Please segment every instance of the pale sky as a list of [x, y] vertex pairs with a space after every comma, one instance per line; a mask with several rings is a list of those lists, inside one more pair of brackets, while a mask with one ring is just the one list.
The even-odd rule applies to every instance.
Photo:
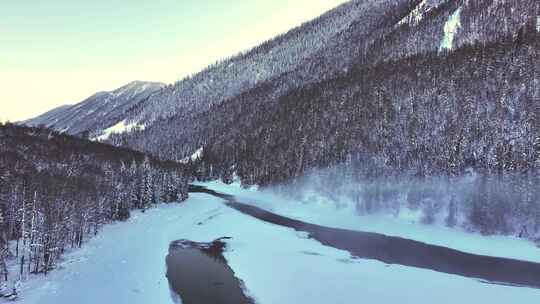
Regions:
[[238, 53], [316, 17], [347, 0], [76, 0], [0, 0], [0, 121], [10, 120], [15, 121], [33, 117], [60, 105], [76, 103], [99, 91], [112, 90], [134, 80], [157, 81], [171, 83], [199, 70], [218, 59]]

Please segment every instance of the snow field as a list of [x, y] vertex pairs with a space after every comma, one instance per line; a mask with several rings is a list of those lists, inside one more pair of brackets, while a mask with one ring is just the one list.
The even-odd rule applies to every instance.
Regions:
[[[45, 304], [74, 303], [172, 303], [168, 285], [165, 275], [165, 259], [170, 241], [181, 239], [204, 242], [227, 236], [232, 238], [224, 255], [238, 278], [244, 281], [248, 294], [255, 298], [258, 303], [397, 303], [468, 303], [480, 300], [484, 303], [535, 303], [540, 301], [540, 290], [484, 284], [475, 280], [419, 269], [395, 265], [386, 265], [378, 261], [353, 259], [348, 252], [323, 246], [319, 243], [294, 230], [262, 222], [225, 206], [220, 199], [204, 194], [192, 194], [184, 204], [162, 205], [145, 213], [134, 212], [129, 222], [107, 225], [98, 236], [85, 244], [83, 248], [66, 255], [61, 269], [51, 272], [48, 277], [34, 277], [23, 285], [21, 302]], [[246, 191], [233, 186], [222, 186], [233, 192], [250, 196], [263, 195], [255, 191]]]

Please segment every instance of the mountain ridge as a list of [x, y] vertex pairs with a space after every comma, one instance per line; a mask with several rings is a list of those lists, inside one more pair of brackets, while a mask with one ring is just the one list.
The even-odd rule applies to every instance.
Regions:
[[85, 132], [88, 132], [90, 136], [98, 137], [107, 128], [112, 126], [122, 121], [125, 114], [128, 110], [144, 101], [152, 94], [165, 87], [165, 83], [136, 80], [111, 91], [101, 91], [95, 93], [81, 102], [71, 105], [64, 105], [53, 109], [37, 117], [19, 123], [31, 126], [37, 126], [42, 125], [63, 132], [73, 135], [80, 135]]
[[[297, 28], [264, 43], [252, 50], [210, 66], [201, 72], [158, 90], [124, 112], [123, 116], [116, 119], [116, 124], [140, 126], [125, 134], [106, 136], [109, 142], [152, 153], [164, 159], [183, 160], [201, 147], [213, 145], [211, 137], [221, 142], [228, 130], [241, 128], [249, 124], [253, 114], [283, 106], [278, 101], [295, 91], [322, 85], [326, 82], [345, 77], [355, 67], [373, 68], [393, 62], [404, 64], [416, 58], [435, 56], [446, 57], [457, 51], [475, 46], [485, 46], [511, 39], [520, 39], [535, 28], [539, 9], [538, 4], [530, 0], [508, 1], [481, 0], [477, 1], [418, 0], [382, 1], [350, 1]], [[215, 113], [235, 113], [229, 118], [218, 117], [212, 122], [207, 122], [206, 117], [213, 117]], [[223, 121], [223, 125], [209, 128], [216, 121]], [[502, 23], [502, 27], [490, 26], [494, 23]], [[351, 97], [345, 94], [341, 98], [345, 100]], [[328, 115], [332, 116], [333, 109], [328, 109]], [[239, 101], [247, 98], [250, 104]], [[452, 37], [445, 37], [450, 30]], [[241, 137], [239, 131], [235, 131], [237, 137]], [[96, 138], [100, 132], [93, 132]], [[449, 27], [450, 20], [455, 24]], [[431, 84], [435, 90], [437, 85]]]

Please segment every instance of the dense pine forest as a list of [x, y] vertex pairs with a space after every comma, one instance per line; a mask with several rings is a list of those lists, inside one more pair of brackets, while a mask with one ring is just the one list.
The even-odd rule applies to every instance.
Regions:
[[[180, 160], [201, 147], [214, 144], [214, 140], [206, 136], [209, 132], [219, 138], [221, 132], [242, 132], [243, 121], [250, 121], [253, 112], [276, 111], [294, 92], [323, 89], [328, 82], [332, 83], [352, 77], [360, 69], [368, 71], [387, 69], [377, 76], [382, 80], [387, 74], [406, 80], [416, 73], [415, 69], [404, 70], [407, 64], [426, 65], [432, 60], [447, 63], [446, 69], [447, 73], [443, 74], [434, 67], [420, 66], [422, 70], [418, 72], [418, 92], [430, 86], [433, 99], [439, 86], [445, 86], [452, 81], [453, 69], [463, 70], [468, 69], [467, 73], [472, 75], [474, 69], [485, 69], [482, 61], [469, 61], [467, 68], [453, 63], [463, 64], [469, 55], [468, 49], [485, 49], [495, 57], [494, 48], [500, 54], [508, 55], [504, 46], [511, 40], [519, 41], [538, 32], [539, 3], [531, 0], [505, 1], [481, 0], [477, 1], [409, 0], [351, 1], [319, 18], [255, 48], [251, 51], [224, 61], [155, 94], [145, 103], [132, 110], [128, 117], [145, 126], [144, 130], [112, 138], [113, 143], [152, 153], [166, 159]], [[219, 121], [224, 121], [219, 128], [207, 127], [205, 117], [234, 112], [235, 116], [220, 115]], [[375, 81], [356, 78], [350, 79], [368, 90], [376, 91], [377, 87], [370, 87]], [[440, 82], [420, 83], [421, 78], [426, 72], [438, 75]], [[445, 31], [451, 18], [457, 13], [455, 32]], [[135, 117], [142, 110], [147, 110], [154, 116], [138, 121]], [[414, 91], [417, 83], [409, 81], [403, 84], [402, 90]], [[330, 104], [319, 109], [333, 115], [334, 106]], [[358, 100], [354, 105], [357, 111], [365, 105]], [[527, 66], [530, 76], [535, 66]], [[336, 104], [341, 97], [337, 97], [329, 101]], [[393, 96], [390, 90], [388, 96], [398, 99], [399, 95]], [[315, 41], [326, 41], [321, 46]], [[282, 111], [284, 116], [289, 116], [288, 112]], [[396, 68], [396, 73], [388, 73]], [[366, 107], [365, 111], [375, 111]], [[491, 79], [498, 83], [499, 79]]]
[[[128, 219], [132, 209], [144, 210], [160, 202], [178, 202], [187, 198], [187, 177], [184, 167], [176, 163], [158, 161], [139, 152], [84, 140], [45, 129], [21, 127], [12, 124], [0, 125], [0, 269], [3, 280], [26, 277], [30, 273], [46, 273], [55, 267], [58, 260], [66, 250], [81, 246], [86, 238], [98, 233], [102, 225], [115, 221]], [[7, 261], [16, 260], [18, 265], [16, 273], [8, 273]]]
[[[481, 169], [491, 173], [520, 172], [533, 169], [538, 161], [539, 153], [535, 145], [538, 141], [540, 126], [539, 46], [538, 34], [531, 30], [532, 36], [519, 36], [519, 42], [510, 37], [505, 43], [463, 48], [443, 58], [435, 53], [382, 64], [375, 67], [358, 66], [346, 76], [293, 91], [275, 100], [256, 99], [264, 89], [246, 94], [200, 117], [205, 128], [203, 133], [210, 143], [205, 149], [205, 160], [212, 165], [213, 172], [234, 170], [248, 183], [265, 184], [301, 175], [305, 168], [322, 167], [345, 161], [353, 154], [371, 154], [383, 159], [385, 164], [400, 171], [414, 171], [415, 175], [461, 174], [467, 168]], [[223, 128], [234, 121], [238, 128]]]
[[[165, 158], [180, 159], [186, 152], [179, 149], [204, 149], [198, 173], [200, 178], [231, 180], [233, 175], [238, 175], [245, 185], [276, 185], [298, 180], [314, 169], [326, 169], [341, 164], [348, 169], [347, 176], [333, 179], [345, 184], [357, 182], [355, 198], [360, 212], [373, 212], [390, 204], [423, 210], [427, 223], [437, 215], [446, 217], [449, 225], [463, 224], [470, 229], [488, 234], [502, 233], [537, 238], [540, 232], [540, 205], [538, 201], [540, 178], [540, 40], [537, 16], [538, 4], [533, 1], [430, 1], [439, 5], [423, 13], [409, 11], [419, 3], [391, 2], [370, 6], [372, 12], [394, 10], [385, 20], [374, 17], [352, 25], [340, 37], [342, 56], [347, 63], [338, 70], [330, 69], [334, 56], [311, 57], [310, 73], [323, 81], [313, 82], [303, 66], [278, 76], [202, 112], [188, 111], [159, 122], [143, 131], [115, 137], [115, 143], [153, 152]], [[384, 190], [365, 190], [364, 185], [384, 180], [418, 186]], [[454, 183], [471, 173], [477, 176], [466, 197]], [[452, 17], [460, 17], [456, 34], [446, 46], [445, 28]], [[441, 178], [447, 181], [434, 190], [425, 189]], [[378, 28], [377, 34], [369, 35], [362, 26]], [[395, 192], [404, 194], [397, 204]], [[190, 128], [171, 128], [188, 123]], [[357, 41], [362, 47], [355, 47], [350, 41]], [[335, 185], [336, 193], [343, 188]], [[177, 141], [185, 144], [178, 148]], [[264, 45], [257, 49], [263, 53]]]

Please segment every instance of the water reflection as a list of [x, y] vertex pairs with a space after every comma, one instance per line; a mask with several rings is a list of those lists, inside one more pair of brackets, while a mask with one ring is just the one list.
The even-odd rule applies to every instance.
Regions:
[[167, 276], [171, 290], [171, 295], [174, 303], [195, 304], [231, 304], [254, 303], [244, 295], [239, 280], [234, 277], [234, 273], [223, 258], [222, 251], [225, 245], [221, 240], [217, 240], [211, 243], [196, 243], [184, 240], [172, 242], [166, 259], [167, 267]]

